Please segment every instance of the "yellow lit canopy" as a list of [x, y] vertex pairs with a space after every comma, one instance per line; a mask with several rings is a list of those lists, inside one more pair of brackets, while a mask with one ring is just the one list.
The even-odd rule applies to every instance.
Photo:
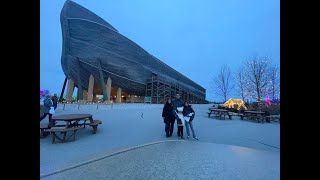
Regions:
[[224, 103], [224, 106], [231, 108], [236, 108], [233, 106], [237, 105], [237, 110], [241, 110], [240, 109], [242, 106], [246, 111], [247, 109], [247, 108], [244, 103], [241, 99], [236, 99], [230, 98], [229, 100]]

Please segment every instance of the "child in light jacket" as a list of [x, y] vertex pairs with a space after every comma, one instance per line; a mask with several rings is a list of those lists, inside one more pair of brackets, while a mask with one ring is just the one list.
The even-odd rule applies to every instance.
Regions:
[[183, 139], [184, 139], [183, 134], [183, 128], [185, 121], [184, 123], [183, 111], [183, 107], [178, 107], [176, 113], [176, 117], [178, 129], [178, 136], [182, 137], [180, 138]]

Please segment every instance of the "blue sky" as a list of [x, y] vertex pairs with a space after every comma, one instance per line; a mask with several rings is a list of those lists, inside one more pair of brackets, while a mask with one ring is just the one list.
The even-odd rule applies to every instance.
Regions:
[[[280, 0], [226, 0], [222, 1], [214, 0], [130, 0], [74, 0], [79, 4], [93, 12], [115, 27], [120, 33], [136, 43], [148, 52], [202, 86], [206, 89], [206, 99], [210, 101], [221, 101], [221, 97], [215, 95], [211, 84], [213, 79], [218, 73], [222, 65], [227, 64], [233, 71], [252, 55], [268, 56], [274, 64], [280, 65]], [[40, 87], [60, 95], [65, 76], [61, 67], [61, 61], [62, 39], [60, 21], [60, 13], [65, 0], [40, 0]], [[239, 97], [236, 93], [231, 97]]]

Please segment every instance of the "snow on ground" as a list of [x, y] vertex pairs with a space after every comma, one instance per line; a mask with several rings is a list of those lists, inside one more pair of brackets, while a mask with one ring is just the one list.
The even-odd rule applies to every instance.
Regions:
[[[177, 130], [176, 123], [173, 136], [169, 138], [165, 138], [164, 124], [161, 116], [163, 104], [131, 104], [127, 104], [99, 105], [97, 110], [97, 105], [80, 105], [79, 110], [77, 104], [66, 104], [63, 111], [63, 104], [59, 104], [55, 115], [77, 113], [89, 113], [93, 115], [93, 119], [97, 119], [103, 121], [98, 127], [97, 134], [92, 134], [92, 128], [89, 126], [78, 131], [76, 135], [76, 141], [64, 143], [51, 144], [51, 135], [43, 139], [40, 139], [40, 175], [47, 174], [91, 159], [109, 153], [134, 146], [155, 142], [168, 140], [179, 140], [176, 134]], [[258, 123], [242, 120], [238, 117], [235, 117], [231, 120], [218, 120], [212, 117], [208, 119], [207, 112], [211, 104], [195, 104], [193, 107], [196, 113], [193, 123], [199, 142], [234, 145], [251, 148], [264, 151], [280, 152], [280, 123]], [[49, 118], [45, 118], [41, 123], [47, 123]], [[184, 135], [186, 138], [186, 131], [184, 128]]]

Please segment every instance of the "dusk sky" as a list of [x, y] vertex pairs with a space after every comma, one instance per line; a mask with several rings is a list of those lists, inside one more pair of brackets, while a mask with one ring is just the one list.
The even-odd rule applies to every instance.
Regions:
[[[272, 63], [280, 66], [280, 0], [225, 0], [221, 1], [215, 0], [131, 0], [74, 0], [79, 4], [96, 14], [112, 25], [122, 34], [165, 63], [183, 74], [206, 89], [206, 99], [210, 101], [220, 101], [224, 98], [215, 95], [212, 86], [212, 80], [218, 73], [222, 65], [226, 64], [235, 72], [240, 64], [252, 55], [268, 56]], [[62, 39], [60, 20], [60, 13], [65, 1], [61, 0], [40, 0], [40, 87], [60, 95], [65, 77], [61, 65]], [[235, 93], [231, 97], [236, 98], [240, 95]]]

